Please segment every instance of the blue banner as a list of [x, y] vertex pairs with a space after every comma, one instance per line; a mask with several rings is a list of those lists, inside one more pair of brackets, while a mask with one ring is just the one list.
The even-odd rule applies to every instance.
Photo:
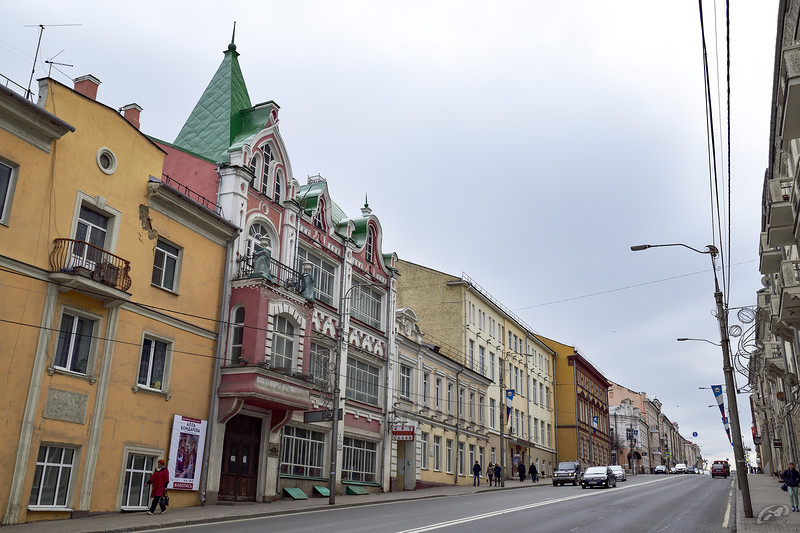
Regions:
[[712, 385], [711, 387], [716, 399], [721, 413], [723, 425], [727, 434], [730, 443], [732, 444], [732, 441], [730, 431], [730, 426], [727, 418], [725, 415], [724, 399], [722, 395], [722, 385]]

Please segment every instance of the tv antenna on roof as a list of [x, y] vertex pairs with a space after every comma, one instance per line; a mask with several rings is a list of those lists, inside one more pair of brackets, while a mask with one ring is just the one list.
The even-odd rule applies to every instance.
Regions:
[[40, 28], [36, 51], [33, 63], [33, 66], [28, 86], [26, 90], [25, 97], [30, 99], [31, 95], [31, 91], [30, 89], [34, 75], [42, 38], [43, 32], [45, 27], [66, 26], [79, 26], [82, 24], [52, 24], [48, 25], [41, 24], [37, 25], [26, 25], [23, 27], [38, 27]]
[[[52, 71], [53, 65], [72, 67], [75, 65], [63, 63], [53, 61], [56, 57], [65, 51], [64, 49], [57, 54], [44, 62], [49, 65], [48, 73], [48, 77], [50, 77]], [[56, 66], [56, 70], [61, 71]]]

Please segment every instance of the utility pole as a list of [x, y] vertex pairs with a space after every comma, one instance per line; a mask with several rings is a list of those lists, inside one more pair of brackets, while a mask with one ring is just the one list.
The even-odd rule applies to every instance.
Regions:
[[499, 383], [500, 387], [500, 449], [501, 464], [500, 486], [504, 488], [505, 459], [504, 430], [506, 411], [506, 406], [504, 386], [504, 364], [505, 354], [503, 351], [499, 357], [500, 367], [500, 379]]

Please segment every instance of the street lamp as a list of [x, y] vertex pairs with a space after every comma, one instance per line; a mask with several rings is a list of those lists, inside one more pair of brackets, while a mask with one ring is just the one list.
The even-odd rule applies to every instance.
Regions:
[[675, 340], [680, 341], [700, 341], [708, 343], [716, 346], [721, 347], [721, 343], [716, 343], [712, 341], [706, 339], [698, 338], [678, 338]]
[[737, 468], [737, 479], [742, 494], [744, 515], [749, 518], [753, 517], [752, 504], [747, 476], [746, 465], [739, 421], [736, 393], [730, 351], [730, 342], [728, 334], [727, 311], [724, 307], [723, 300], [716, 271], [716, 264], [715, 260], [719, 251], [714, 245], [707, 245], [705, 250], [700, 250], [681, 243], [645, 245], [630, 246], [632, 251], [639, 251], [655, 247], [681, 246], [697, 253], [710, 255], [715, 286], [714, 296], [716, 301], [718, 325], [720, 330], [721, 344], [723, 355], [723, 371], [725, 378], [730, 414], [729, 418], [732, 432], [732, 441]]
[[342, 350], [344, 339], [344, 323], [345, 319], [349, 314], [349, 308], [345, 309], [345, 304], [352, 296], [351, 292], [356, 288], [373, 286], [378, 287], [382, 286], [374, 283], [364, 283], [362, 284], [353, 284], [342, 296], [340, 300], [339, 317], [339, 323], [337, 329], [337, 347], [334, 365], [333, 395], [332, 406], [332, 425], [330, 458], [331, 466], [329, 481], [329, 504], [335, 504], [337, 459], [338, 455], [338, 444], [339, 414], [341, 398], [340, 397], [340, 369]]

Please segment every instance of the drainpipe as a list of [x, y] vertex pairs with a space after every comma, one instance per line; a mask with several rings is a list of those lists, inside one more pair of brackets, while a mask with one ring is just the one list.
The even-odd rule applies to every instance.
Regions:
[[[213, 386], [216, 390], [219, 383], [220, 365], [224, 360], [227, 347], [227, 338], [229, 315], [230, 286], [232, 245], [241, 233], [241, 227], [226, 243], [225, 269], [223, 280], [223, 296], [220, 303], [220, 319], [218, 328], [217, 347], [214, 365]], [[201, 504], [205, 505], [207, 488], [211, 438], [214, 426], [214, 416], [217, 406], [218, 398], [215, 390], [212, 390], [204, 449], [203, 465], [200, 484], [202, 488], [200, 496]], [[216, 170], [219, 174], [219, 166]]]

